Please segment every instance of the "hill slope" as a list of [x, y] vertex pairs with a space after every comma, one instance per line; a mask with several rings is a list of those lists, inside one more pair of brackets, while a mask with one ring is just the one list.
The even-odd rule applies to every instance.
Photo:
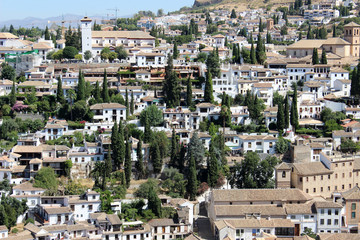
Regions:
[[219, 8], [232, 10], [230, 9], [234, 8], [238, 11], [242, 11], [252, 9], [260, 8], [264, 8], [268, 6], [273, 7], [278, 7], [295, 1], [293, 0], [241, 0], [195, 0], [193, 7], [204, 7], [213, 9], [214, 8]]

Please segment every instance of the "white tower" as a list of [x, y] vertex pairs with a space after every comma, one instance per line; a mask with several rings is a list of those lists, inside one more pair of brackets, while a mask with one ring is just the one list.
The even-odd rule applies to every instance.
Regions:
[[82, 52], [83, 54], [88, 50], [92, 52], [92, 21], [90, 18], [86, 17], [85, 16], [82, 20], [81, 18], [81, 23], [82, 41]]

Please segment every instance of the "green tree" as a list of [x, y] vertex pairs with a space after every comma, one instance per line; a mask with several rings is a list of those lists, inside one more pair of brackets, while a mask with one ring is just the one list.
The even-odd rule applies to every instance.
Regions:
[[173, 59], [171, 55], [169, 53], [168, 58], [167, 65], [165, 68], [165, 77], [163, 85], [163, 88], [164, 98], [168, 108], [169, 107], [172, 108], [177, 106], [180, 105], [180, 94], [181, 88], [180, 88], [178, 79], [177, 74], [173, 69]]
[[127, 52], [124, 48], [123, 46], [120, 46], [115, 48], [115, 53], [117, 54], [117, 58], [120, 60], [125, 59], [128, 57], [128, 53]]
[[127, 87], [125, 90], [125, 100], [126, 114], [126, 119], [129, 119], [130, 111], [129, 107], [128, 92]]
[[29, 92], [26, 96], [26, 100], [25, 103], [29, 105], [31, 105], [35, 103], [36, 103], [36, 102], [38, 99], [36, 95], [36, 92], [34, 87], [32, 87], [30, 93]]
[[196, 165], [194, 157], [190, 156], [189, 172], [187, 186], [187, 190], [191, 201], [194, 201], [196, 197], [197, 191], [198, 186], [197, 177]]
[[214, 148], [213, 143], [211, 143], [209, 152], [208, 161], [208, 183], [210, 187], [215, 187], [217, 183], [219, 176], [219, 165], [218, 160], [216, 157], [215, 151]]
[[259, 64], [263, 64], [264, 63], [266, 59], [265, 46], [262, 38], [261, 37], [261, 36], [259, 32], [258, 37], [256, 49], [256, 57], [257, 61]]
[[102, 102], [101, 95], [101, 91], [99, 86], [99, 82], [97, 80], [95, 86], [94, 90], [94, 94], [93, 95], [96, 103], [100, 103]]
[[290, 111], [289, 106], [289, 98], [287, 94], [284, 100], [284, 116], [285, 128], [286, 130], [289, 126], [289, 120], [290, 122], [289, 115]]
[[1, 76], [0, 78], [3, 79], [14, 80], [16, 76], [15, 69], [9, 65], [5, 63], [1, 64]]
[[118, 126], [117, 122], [115, 122], [112, 128], [111, 138], [112, 152], [112, 158], [114, 162], [115, 169], [120, 169], [121, 161], [120, 151], [119, 134]]
[[259, 32], [263, 32], [264, 28], [264, 26], [263, 26], [261, 17], [260, 16], [259, 23]]
[[342, 138], [340, 146], [341, 152], [346, 153], [355, 153], [359, 151], [360, 150], [360, 146], [359, 143], [357, 143], [349, 139]]
[[359, 71], [359, 68], [360, 62], [357, 67], [352, 71], [351, 82], [351, 88], [350, 92], [351, 96], [358, 96], [359, 94], [360, 87], [359, 76], [360, 75], [358, 71]]
[[302, 234], [300, 235], [304, 236], [305, 235], [310, 237], [311, 238], [315, 239], [317, 238], [317, 234], [312, 231], [312, 228], [305, 228]]
[[269, 156], [262, 161], [256, 152], [246, 152], [244, 160], [240, 164], [236, 163], [234, 168], [232, 169], [230, 179], [230, 185], [239, 189], [244, 188], [273, 188], [274, 184], [272, 180], [275, 166], [278, 164], [277, 158], [273, 156]]
[[70, 177], [71, 176], [70, 173], [71, 175], [72, 161], [69, 159], [65, 161], [64, 168], [65, 173], [67, 177]]
[[172, 131], [171, 144], [170, 162], [170, 165], [176, 167], [177, 162], [178, 162], [177, 160], [179, 152], [179, 145], [175, 130], [174, 127]]
[[12, 82], [13, 80], [13, 83], [12, 88], [9, 96], [9, 100], [10, 106], [13, 106], [16, 102], [16, 89], [15, 82], [15, 78], [13, 78]]
[[174, 41], [173, 48], [173, 58], [176, 59], [179, 57], [179, 52], [177, 47], [177, 43], [175, 42]]
[[45, 29], [44, 36], [45, 40], [50, 40], [50, 33], [48, 28], [47, 25]]
[[337, 25], [333, 24], [332, 33], [333, 31], [333, 37], [337, 37], [336, 30], [336, 26]]
[[77, 94], [77, 101], [86, 100], [85, 91], [85, 80], [81, 70], [80, 68], [79, 73], [78, 79]]
[[157, 217], [161, 217], [162, 216], [161, 212], [161, 202], [158, 196], [154, 190], [152, 189], [150, 189], [148, 196], [148, 209], [150, 209]]
[[312, 29], [311, 30], [311, 26], [309, 23], [309, 26], [307, 34], [307, 39], [314, 39], [314, 35]]
[[70, 46], [66, 46], [63, 50], [62, 52], [63, 58], [72, 59], [73, 59], [76, 57], [74, 56], [78, 54], [78, 49], [74, 48], [76, 47]]
[[159, 146], [156, 142], [152, 142], [150, 146], [151, 160], [153, 165], [154, 171], [154, 173], [159, 174], [161, 171], [163, 163], [163, 161], [161, 157], [160, 152]]
[[327, 59], [326, 52], [323, 48], [321, 59], [321, 64], [327, 64]]
[[42, 167], [37, 173], [34, 178], [35, 181], [33, 185], [36, 187], [43, 188], [47, 190], [48, 194], [53, 195], [55, 195], [57, 191], [58, 187], [58, 182], [53, 168], [49, 167]]
[[313, 49], [312, 62], [313, 65], [319, 64], [319, 61], [318, 52], [317, 48], [315, 48]]
[[251, 64], [255, 64], [257, 63], [256, 54], [253, 42], [251, 45], [250, 56], [250, 62]]
[[277, 153], [282, 154], [286, 153], [287, 152], [289, 148], [289, 144], [283, 137], [279, 137], [279, 138], [275, 146], [275, 149]]
[[134, 95], [132, 90], [131, 94], [130, 105], [130, 112], [132, 116], [134, 113]]
[[140, 121], [141, 125], [145, 126], [145, 115], [148, 118], [150, 126], [157, 126], [163, 123], [163, 112], [155, 105], [151, 105], [143, 110], [140, 114]]
[[118, 167], [120, 170], [120, 166], [125, 163], [124, 162], [124, 161], [126, 153], [125, 137], [124, 132], [124, 127], [122, 123], [122, 121], [120, 121], [118, 127], [119, 134], [118, 135], [119, 152]]
[[230, 18], [235, 19], [233, 18], [237, 18], [236, 14], [235, 9], [234, 10], [233, 8], [231, 13]]
[[60, 75], [57, 80], [58, 81], [57, 86], [57, 92], [56, 99], [58, 103], [63, 104], [65, 103], [64, 92], [63, 93], [62, 82]]
[[88, 51], [85, 51], [84, 55], [84, 59], [86, 60], [90, 60], [92, 58], [92, 54], [90, 50], [86, 50]]
[[294, 90], [293, 95], [293, 99], [291, 107], [290, 122], [292, 126], [293, 126], [295, 130], [298, 129], [299, 125], [298, 119], [299, 119], [298, 115], [297, 102], [297, 88], [296, 84], [293, 84]]
[[102, 87], [102, 98], [104, 103], [109, 103], [110, 101], [109, 93], [108, 88], [108, 83], [106, 69], [104, 69], [104, 75]]
[[148, 112], [145, 112], [144, 117], [144, 142], [146, 143], [150, 143], [150, 142], [152, 138], [152, 134]]
[[126, 185], [127, 189], [130, 185], [132, 169], [132, 165], [131, 150], [131, 144], [128, 137], [127, 136], [126, 146], [125, 163], [125, 169]]
[[211, 76], [214, 77], [220, 77], [221, 70], [220, 69], [220, 61], [219, 56], [216, 49], [213, 50], [213, 51], [208, 54], [206, 61], [206, 65], [208, 72], [211, 72]]
[[138, 174], [139, 178], [140, 179], [144, 178], [145, 172], [144, 164], [143, 162], [142, 145], [142, 141], [140, 137], [138, 144], [137, 142], [137, 160], [135, 164], [135, 167]]
[[208, 69], [207, 74], [205, 86], [204, 95], [204, 101], [207, 102], [212, 103], [214, 102], [213, 91], [213, 87], [212, 76], [211, 69]]
[[192, 83], [189, 75], [187, 82], [187, 86], [186, 99], [186, 103], [189, 108], [192, 104]]
[[279, 132], [279, 134], [282, 134], [285, 127], [285, 121], [284, 110], [283, 103], [281, 102], [278, 103], [277, 120], [277, 129]]

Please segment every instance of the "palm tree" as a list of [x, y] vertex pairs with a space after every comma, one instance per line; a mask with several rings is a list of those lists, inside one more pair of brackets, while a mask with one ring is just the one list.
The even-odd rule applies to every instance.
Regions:
[[73, 120], [73, 114], [72, 112], [73, 102], [76, 97], [76, 94], [74, 90], [73, 89], [69, 89], [67, 92], [68, 98], [70, 99], [71, 109], [71, 120]]

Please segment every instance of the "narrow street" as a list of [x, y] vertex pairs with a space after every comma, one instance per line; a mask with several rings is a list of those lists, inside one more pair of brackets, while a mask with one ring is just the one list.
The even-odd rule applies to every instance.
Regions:
[[204, 204], [201, 204], [200, 209], [200, 211], [197, 219], [196, 222], [198, 229], [198, 233], [197, 231], [198, 236], [202, 239], [209, 240], [213, 240], [214, 238], [214, 237], [211, 231], [210, 222], [208, 217], [207, 216], [207, 212]]

